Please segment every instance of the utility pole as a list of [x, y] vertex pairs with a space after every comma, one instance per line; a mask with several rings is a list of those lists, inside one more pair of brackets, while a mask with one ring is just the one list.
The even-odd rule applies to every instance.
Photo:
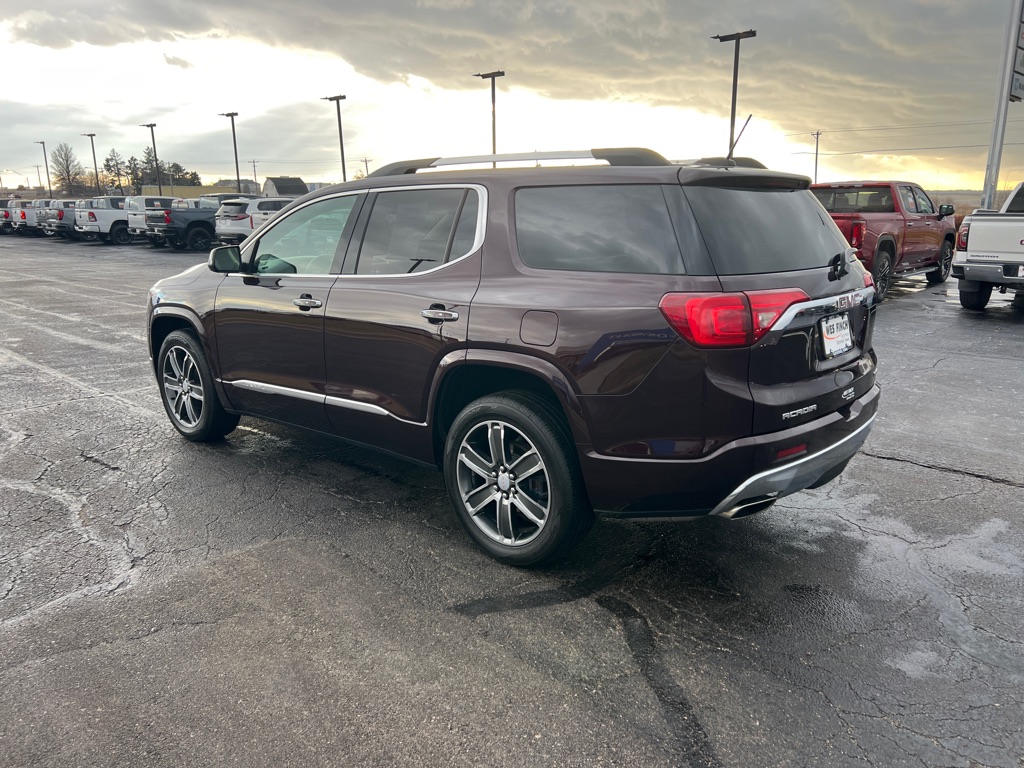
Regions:
[[42, 187], [41, 176], [41, 170], [42, 166], [38, 164], [33, 165], [37, 171], [37, 181], [39, 186]]
[[[44, 164], [46, 168], [47, 180], [48, 197], [53, 198], [48, 165], [48, 158], [46, 150], [45, 141], [37, 141], [33, 143], [41, 144], [42, 146], [44, 158]], [[40, 187], [41, 185], [41, 179], [40, 181]]]
[[250, 161], [253, 169], [254, 179], [254, 183], [258, 184], [258, 180], [256, 174], [256, 172], [257, 160], [253, 159]]
[[94, 133], [86, 133], [80, 135], [84, 136], [88, 136], [90, 140], [94, 162], [95, 185], [96, 187], [97, 195], [100, 195], [100, 188], [98, 172], [98, 167], [95, 150], [94, 138], [96, 134]]
[[817, 183], [818, 169], [819, 145], [819, 140], [822, 133], [820, 129], [811, 135], [815, 137], [815, 153], [814, 176], [814, 183]]
[[365, 173], [368, 177], [369, 173], [368, 164], [372, 159], [364, 157], [360, 159], [364, 163], [364, 167]]
[[735, 41], [731, 107], [729, 148], [727, 158], [732, 159], [735, 142], [734, 138], [735, 132], [738, 74], [740, 55], [740, 43], [742, 39], [752, 38], [756, 36], [756, 30], [751, 29], [744, 32], [739, 32], [727, 35], [716, 35], [711, 38], [724, 42]]

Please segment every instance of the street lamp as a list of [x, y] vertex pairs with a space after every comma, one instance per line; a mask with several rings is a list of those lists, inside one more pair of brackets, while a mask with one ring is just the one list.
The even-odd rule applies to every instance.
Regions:
[[84, 136], [88, 136], [90, 140], [94, 162], [94, 168], [97, 196], [100, 194], [100, 189], [98, 171], [98, 167], [95, 150], [94, 138], [96, 134], [94, 133], [86, 133], [80, 135]]
[[226, 116], [230, 118], [231, 122], [235, 164], [236, 168], [236, 180], [237, 192], [241, 195], [241, 186], [238, 155], [235, 127], [235, 117], [239, 114], [236, 112], [230, 112], [228, 113], [218, 113], [222, 116]]
[[340, 108], [340, 101], [346, 99], [346, 95], [337, 95], [328, 97], [321, 97], [321, 100], [333, 101], [336, 105], [337, 111], [337, 118], [339, 134], [339, 139], [343, 177], [343, 182], [347, 182], [347, 177], [342, 127]]
[[734, 63], [732, 89], [731, 114], [729, 146], [727, 158], [731, 159], [733, 155], [735, 141], [734, 140], [736, 113], [737, 90], [740, 49], [740, 41], [743, 39], [751, 38], [756, 36], [756, 30], [751, 29], [744, 32], [738, 32], [733, 34], [712, 36], [712, 39], [716, 39], [722, 42], [735, 41]]
[[37, 141], [33, 143], [41, 144], [43, 152], [44, 158], [44, 163], [46, 168], [48, 196], [51, 198], [53, 197], [48, 166], [48, 159], [46, 150], [45, 141]]
[[[505, 72], [501, 70], [497, 70], [487, 73], [477, 73], [473, 75], [482, 79], [489, 79], [491, 82], [492, 122], [492, 155], [496, 155], [496, 78], [505, 76]], [[491, 165], [496, 167], [496, 162]]]
[[155, 123], [149, 123], [147, 124], [140, 124], [140, 127], [146, 127], [150, 129], [151, 133], [151, 138], [158, 189], [158, 193], [161, 197], [163, 195], [161, 178], [159, 164], [155, 142]]

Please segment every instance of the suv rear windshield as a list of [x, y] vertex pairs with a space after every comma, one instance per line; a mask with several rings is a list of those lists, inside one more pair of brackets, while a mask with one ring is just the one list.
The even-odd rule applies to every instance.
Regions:
[[741, 189], [705, 186], [684, 186], [684, 191], [717, 273], [723, 275], [752, 274], [801, 270], [824, 267], [835, 254], [844, 252], [848, 246], [839, 229], [810, 192], [805, 190], [746, 188]]
[[245, 214], [249, 203], [242, 202], [232, 202], [222, 204], [217, 211], [217, 215], [224, 215]]
[[664, 193], [661, 185], [591, 185], [585, 186], [524, 188], [517, 191], [515, 197], [516, 235], [520, 257], [527, 266], [546, 269], [623, 273], [684, 274], [679, 246], [675, 236]]

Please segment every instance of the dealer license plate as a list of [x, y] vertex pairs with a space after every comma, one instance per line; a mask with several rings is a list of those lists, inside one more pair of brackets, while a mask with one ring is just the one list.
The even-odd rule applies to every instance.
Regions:
[[852, 349], [853, 344], [848, 315], [845, 313], [821, 319], [821, 333], [823, 341], [825, 358], [831, 358]]

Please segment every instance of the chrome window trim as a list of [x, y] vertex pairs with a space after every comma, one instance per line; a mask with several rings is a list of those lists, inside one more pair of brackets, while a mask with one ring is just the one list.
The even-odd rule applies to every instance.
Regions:
[[426, 427], [428, 424], [413, 421], [399, 417], [382, 407], [369, 403], [331, 396], [245, 379], [227, 381], [219, 378], [218, 383], [264, 394], [272, 394], [279, 395], [372, 414], [382, 416], [386, 416], [414, 426]]

